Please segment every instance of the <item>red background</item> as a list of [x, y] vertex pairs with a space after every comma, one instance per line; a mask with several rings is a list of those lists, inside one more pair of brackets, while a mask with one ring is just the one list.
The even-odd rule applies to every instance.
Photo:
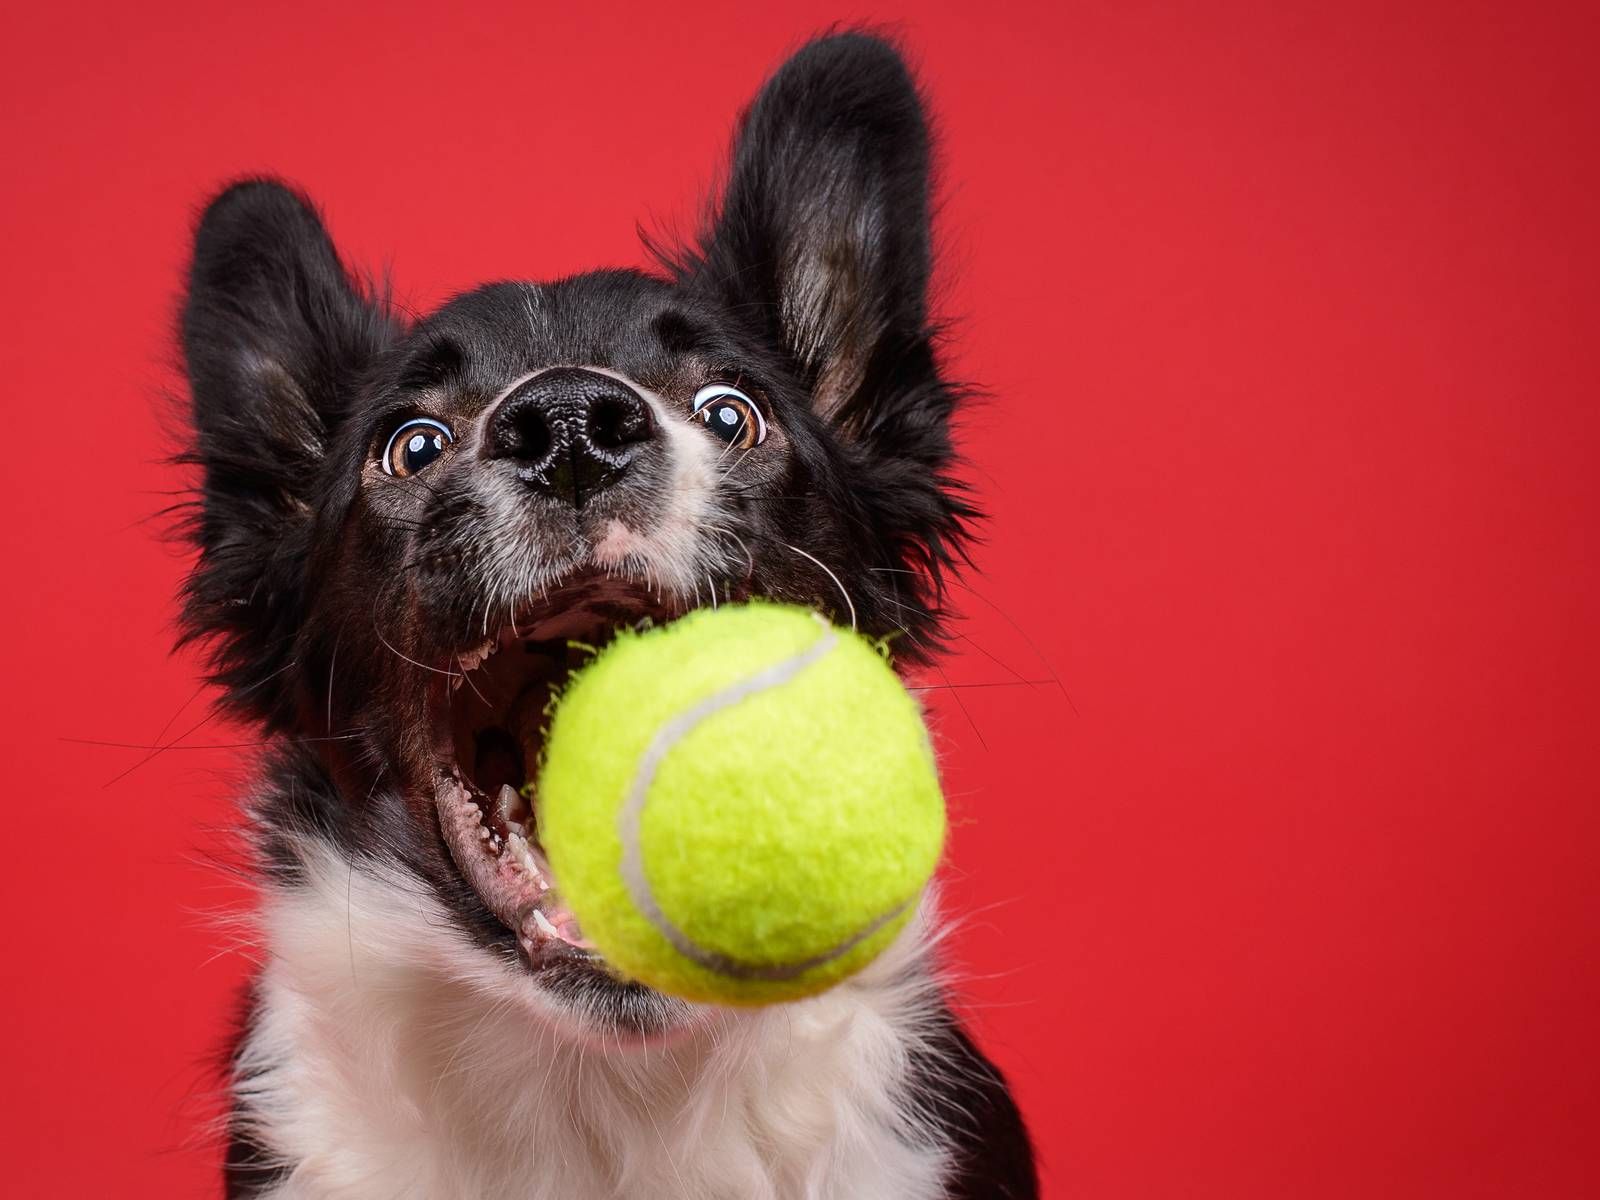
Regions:
[[[214, 1195], [212, 1054], [246, 962], [207, 918], [243, 895], [204, 860], [227, 841], [231, 789], [246, 752], [187, 748], [241, 740], [202, 714], [193, 661], [167, 655], [180, 555], [145, 521], [173, 485], [159, 417], [187, 229], [197, 203], [232, 174], [270, 169], [310, 189], [352, 261], [393, 267], [403, 297], [421, 309], [478, 280], [642, 261], [633, 225], [690, 219], [741, 102], [804, 35], [842, 17], [894, 21], [919, 62], [944, 132], [945, 309], [960, 325], [956, 370], [992, 390], [963, 433], [974, 476], [993, 512], [950, 681], [1014, 685], [932, 692], [958, 821], [948, 895], [969, 920], [955, 944], [972, 1017], [1032, 1119], [1052, 1197], [1571, 1197], [1599, 1195], [1596, 628], [1597, 28], [1578, 5], [1261, 3], [807, 6], [383, 5], [38, 5], [4, 16], [3, 137], [4, 621], [11, 634], [0, 717], [12, 801], [4, 852], [0, 1123], [9, 1196]], [[140, 751], [63, 740], [148, 743], [188, 737], [139, 767]]]

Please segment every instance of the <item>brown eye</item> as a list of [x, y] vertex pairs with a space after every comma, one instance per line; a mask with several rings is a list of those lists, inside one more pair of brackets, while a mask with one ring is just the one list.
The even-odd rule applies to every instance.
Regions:
[[759, 409], [750, 397], [728, 384], [714, 383], [702, 387], [693, 399], [692, 414], [719, 438], [737, 448], [746, 449], [764, 442], [767, 432], [766, 423]]
[[405, 477], [413, 475], [423, 470], [442, 455], [445, 449], [454, 439], [448, 427], [441, 423], [427, 418], [415, 418], [400, 426], [391, 436], [385, 450], [382, 461], [383, 470], [392, 476]]

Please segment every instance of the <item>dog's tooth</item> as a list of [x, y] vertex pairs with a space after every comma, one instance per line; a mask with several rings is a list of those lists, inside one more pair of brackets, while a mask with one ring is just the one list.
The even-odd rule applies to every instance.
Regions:
[[549, 881], [542, 872], [524, 837], [514, 830], [509, 840], [509, 844], [513, 852], [513, 858], [527, 876], [537, 895], [541, 896], [550, 890]]
[[502, 784], [497, 793], [495, 801], [495, 814], [502, 823], [509, 823], [512, 813], [520, 798], [515, 788], [508, 784]]
[[559, 933], [555, 927], [541, 910], [534, 908], [531, 914], [533, 921], [543, 935], [559, 939]]

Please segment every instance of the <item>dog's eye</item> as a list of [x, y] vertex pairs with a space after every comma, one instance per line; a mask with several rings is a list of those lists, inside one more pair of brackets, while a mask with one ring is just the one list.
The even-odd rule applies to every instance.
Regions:
[[451, 430], [441, 422], [426, 418], [415, 418], [402, 424], [389, 438], [382, 460], [382, 467], [388, 475], [406, 477], [420, 472], [441, 456], [454, 439]]
[[693, 399], [692, 415], [704, 423], [716, 436], [738, 448], [750, 448], [765, 440], [767, 430], [764, 418], [753, 400], [735, 387], [721, 383], [712, 383], [701, 388]]

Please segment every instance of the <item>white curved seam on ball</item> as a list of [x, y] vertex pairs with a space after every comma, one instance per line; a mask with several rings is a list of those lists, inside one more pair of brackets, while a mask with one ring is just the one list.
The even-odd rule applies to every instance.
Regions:
[[766, 981], [787, 981], [841, 957], [903, 913], [911, 902], [907, 900], [879, 916], [837, 945], [799, 962], [779, 964], [748, 963], [698, 945], [665, 914], [655, 897], [644, 870], [639, 836], [642, 812], [657, 771], [668, 753], [702, 721], [753, 695], [786, 683], [826, 656], [838, 643], [838, 634], [827, 621], [813, 614], [824, 632], [815, 642], [791, 657], [771, 665], [697, 702], [694, 706], [670, 719], [658, 732], [641, 757], [618, 817], [618, 833], [622, 849], [620, 874], [634, 904], [645, 918], [684, 956], [702, 966], [731, 978]]

